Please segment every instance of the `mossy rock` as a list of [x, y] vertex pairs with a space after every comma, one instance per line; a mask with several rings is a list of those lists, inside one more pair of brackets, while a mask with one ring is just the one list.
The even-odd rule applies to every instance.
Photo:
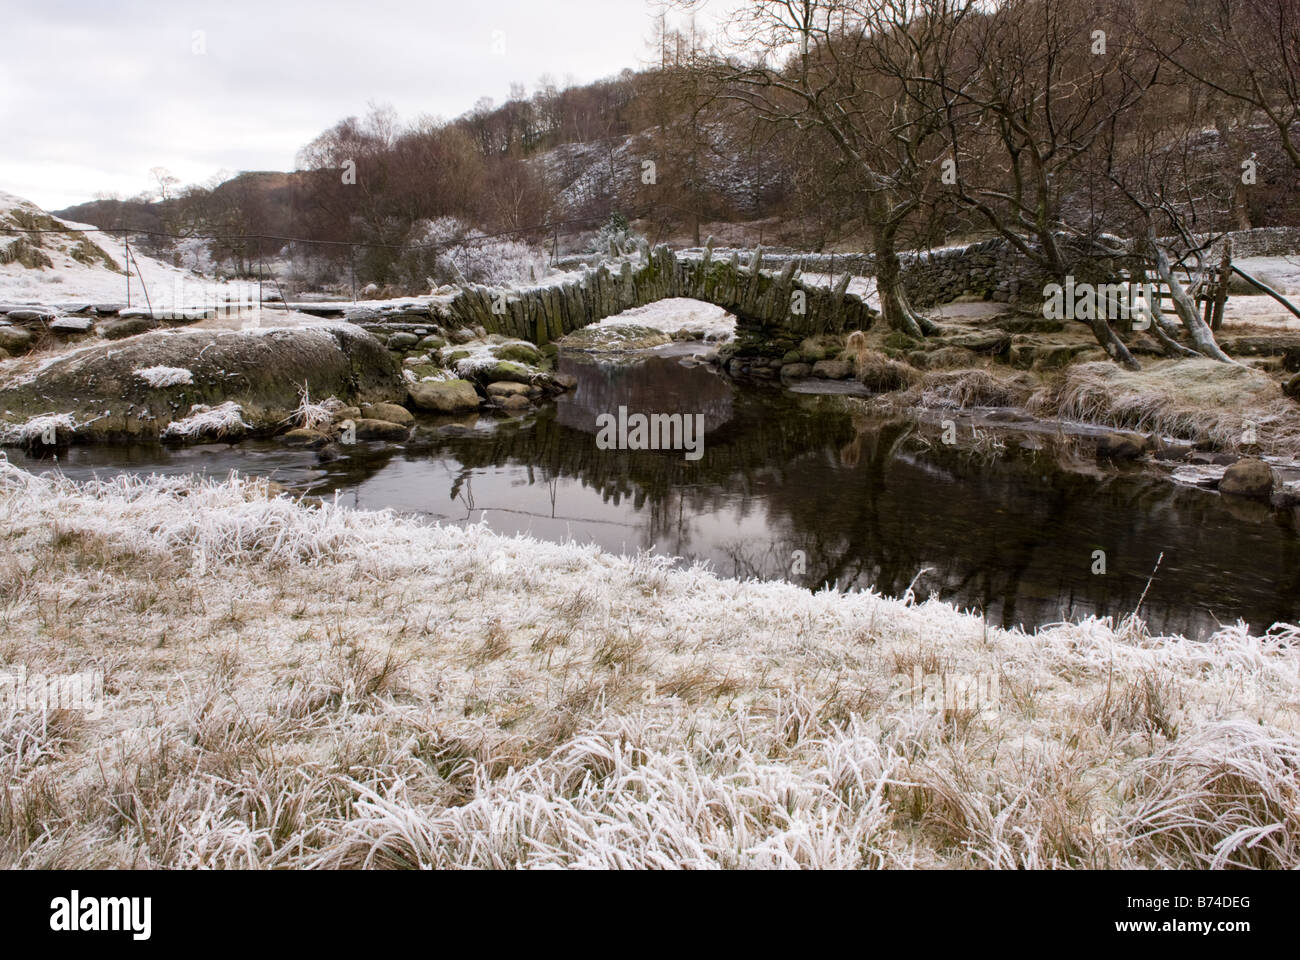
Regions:
[[406, 368], [410, 370], [417, 380], [422, 380], [428, 377], [437, 377], [443, 373], [443, 368], [434, 364], [420, 364]]
[[414, 420], [413, 415], [405, 408], [397, 404], [387, 403], [379, 403], [375, 404], [362, 404], [361, 409], [362, 418], [380, 420], [405, 426], [411, 424]]
[[489, 365], [485, 365], [474, 371], [473, 376], [481, 382], [486, 383], [508, 381], [526, 384], [530, 383], [539, 376], [537, 371], [514, 361], [500, 360]]
[[457, 361], [470, 357], [470, 352], [466, 350], [456, 350], [451, 352], [444, 358], [444, 362], [449, 366], [454, 365]]
[[493, 351], [494, 355], [501, 360], [518, 362], [528, 364], [537, 364], [541, 358], [541, 352], [535, 347], [530, 344], [519, 342], [513, 342], [496, 347]]
[[[155, 436], [172, 421], [186, 416], [194, 405], [213, 406], [229, 400], [241, 406], [244, 420], [256, 430], [275, 430], [299, 408], [301, 388], [314, 397], [334, 396], [345, 402], [384, 402], [401, 397], [404, 386], [392, 355], [361, 329], [340, 325], [324, 328], [289, 328], [261, 331], [195, 330], [146, 335], [96, 345], [50, 361], [28, 380], [0, 390], [0, 407], [24, 419], [50, 412], [69, 413], [79, 425], [76, 436], [81, 440], [105, 440], [129, 436]], [[134, 372], [156, 366], [185, 368], [191, 372], [192, 381], [155, 388]]]
[[472, 384], [465, 380], [452, 380], [429, 383], [409, 384], [408, 393], [410, 401], [418, 409], [434, 413], [455, 413], [476, 410], [480, 403], [480, 399]]
[[905, 352], [916, 349], [920, 345], [918, 341], [905, 333], [901, 331], [892, 331], [884, 337], [883, 344], [886, 348]]

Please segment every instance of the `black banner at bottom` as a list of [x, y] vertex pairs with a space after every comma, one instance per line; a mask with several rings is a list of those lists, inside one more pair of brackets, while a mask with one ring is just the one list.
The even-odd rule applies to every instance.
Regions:
[[75, 941], [81, 947], [112, 943], [117, 948], [190, 946], [376, 946], [377, 939], [429, 925], [436, 931], [437, 948], [491, 949], [491, 931], [573, 930], [592, 943], [660, 936], [675, 938], [701, 926], [727, 938], [728, 946], [751, 939], [768, 950], [775, 930], [855, 928], [878, 944], [913, 940], [932, 945], [1024, 945], [1142, 942], [1181, 949], [1194, 940], [1229, 948], [1258, 934], [1285, 935], [1298, 884], [1295, 875], [1230, 873], [925, 873], [786, 875], [759, 873], [676, 876], [506, 876], [481, 873], [31, 872], [0, 872], [0, 912], [12, 942]]

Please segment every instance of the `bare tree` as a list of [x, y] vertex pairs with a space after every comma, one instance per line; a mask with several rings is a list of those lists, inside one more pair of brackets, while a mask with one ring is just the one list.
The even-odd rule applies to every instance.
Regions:
[[1163, 61], [1225, 100], [1241, 104], [1274, 127], [1287, 158], [1300, 171], [1300, 146], [1295, 129], [1300, 119], [1300, 4], [1293, 0], [1174, 0], [1142, 34], [1149, 46]]
[[[1177, 342], [1155, 303], [1152, 307], [1153, 333], [1169, 353], [1201, 355], [1227, 363], [1230, 359], [1217, 344], [1209, 326], [1197, 310], [1194, 298], [1199, 289], [1206, 289], [1214, 267], [1208, 261], [1215, 242], [1222, 239], [1212, 231], [1229, 221], [1234, 192], [1215, 162], [1200, 149], [1202, 117], [1194, 111], [1178, 114], [1160, 110], [1135, 110], [1109, 130], [1104, 149], [1106, 176], [1130, 214], [1126, 227], [1155, 268], [1159, 281], [1169, 289], [1174, 310], [1192, 345], [1189, 349]], [[1183, 285], [1174, 265], [1187, 265], [1192, 288]]]
[[732, 48], [711, 69], [719, 96], [743, 100], [766, 122], [792, 126], [841, 155], [844, 175], [855, 187], [859, 215], [871, 235], [882, 314], [889, 326], [920, 338], [938, 328], [909, 304], [903, 287], [898, 249], [905, 226], [924, 213], [941, 187], [942, 158], [947, 154], [945, 100], [930, 79], [952, 56], [963, 22], [980, 6], [976, 0], [754, 0], [735, 11], [725, 35]]
[[[1103, 221], [1087, 202], [1105, 183], [1096, 163], [1099, 139], [1142, 97], [1143, 86], [1134, 79], [1137, 43], [1106, 34], [1095, 4], [1038, 0], [1004, 0], [985, 14], [969, 19], [963, 32], [962, 55], [940, 64], [932, 79], [944, 91], [958, 167], [956, 190], [959, 200], [1033, 264], [1062, 284], [1087, 262], [1121, 253], [1122, 241], [1108, 235]], [[1097, 340], [1112, 358], [1133, 370], [1140, 366], [1103, 316], [1087, 319]]]

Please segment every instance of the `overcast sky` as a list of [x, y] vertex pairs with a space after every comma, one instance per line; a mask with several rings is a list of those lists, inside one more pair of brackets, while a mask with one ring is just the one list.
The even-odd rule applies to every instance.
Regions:
[[123, 0], [42, 0], [10, 4], [3, 15], [6, 43], [0, 78], [0, 188], [53, 210], [90, 199], [100, 190], [130, 196], [152, 186], [149, 169], [162, 165], [186, 183], [204, 181], [220, 171], [292, 169], [297, 149], [340, 118], [365, 112], [370, 101], [393, 106], [404, 121], [426, 113], [448, 119], [467, 111], [482, 95], [505, 101], [511, 82], [523, 82], [531, 93], [542, 73], [583, 83], [646, 64], [655, 9], [645, 0]]

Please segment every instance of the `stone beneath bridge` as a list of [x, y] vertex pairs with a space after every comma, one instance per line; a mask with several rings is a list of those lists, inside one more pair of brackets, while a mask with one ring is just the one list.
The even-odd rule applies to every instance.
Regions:
[[737, 316], [737, 340], [753, 342], [788, 340], [869, 328], [879, 314], [859, 297], [846, 291], [850, 277], [846, 275], [832, 288], [809, 285], [794, 276], [794, 262], [788, 262], [778, 274], [762, 270], [759, 249], [743, 267], [736, 254], [726, 261], [714, 260], [707, 247], [701, 259], [680, 259], [665, 245], [650, 251], [644, 247], [639, 263], [626, 260], [585, 270], [583, 278], [553, 285], [518, 289], [493, 288], [477, 285], [462, 288], [455, 296], [432, 305], [434, 321], [450, 328], [482, 326], [486, 331], [543, 344], [559, 340], [568, 333], [624, 311], [667, 298], [686, 297], [718, 305]]

